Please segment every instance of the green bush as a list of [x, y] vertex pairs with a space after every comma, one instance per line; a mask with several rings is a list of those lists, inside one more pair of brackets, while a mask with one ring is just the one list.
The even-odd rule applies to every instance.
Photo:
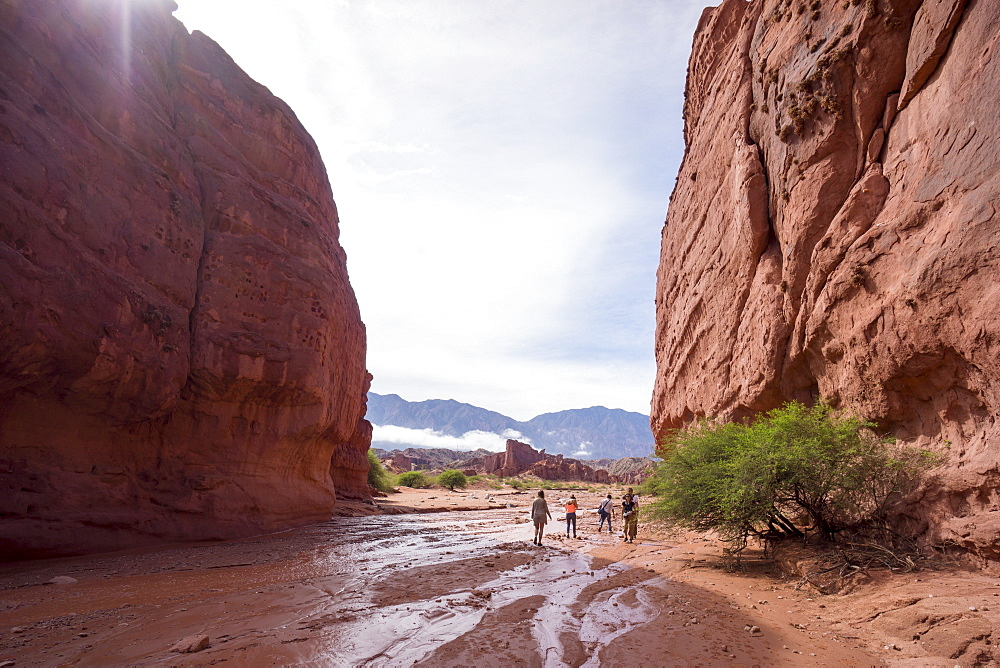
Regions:
[[397, 485], [415, 488], [426, 488], [430, 486], [431, 482], [424, 474], [418, 471], [410, 471], [402, 473], [397, 476]]
[[456, 487], [461, 488], [465, 488], [467, 485], [467, 478], [464, 473], [458, 470], [446, 470], [437, 476], [437, 483], [454, 491]]
[[370, 466], [368, 474], [368, 482], [369, 486], [379, 491], [387, 493], [393, 489], [389, 473], [385, 470], [377, 456], [373, 450], [369, 448], [367, 455]]
[[802, 536], [808, 525], [824, 539], [833, 541], [840, 532], [885, 522], [892, 503], [914, 489], [924, 471], [938, 462], [936, 457], [926, 452], [898, 446], [873, 434], [873, 424], [837, 412], [823, 402], [810, 408], [794, 401], [759, 417], [749, 425], [702, 422], [676, 432], [656, 449], [661, 461], [647, 487], [662, 498], [654, 506], [656, 514], [688, 527], [703, 530], [714, 529], [741, 549], [749, 536]]

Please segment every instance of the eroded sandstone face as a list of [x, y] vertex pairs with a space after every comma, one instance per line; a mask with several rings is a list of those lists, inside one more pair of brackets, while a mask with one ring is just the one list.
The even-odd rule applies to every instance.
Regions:
[[545, 450], [537, 451], [529, 444], [512, 439], [507, 439], [504, 452], [487, 455], [480, 459], [474, 458], [458, 464], [463, 468], [467, 468], [481, 474], [508, 477], [523, 475], [549, 480], [578, 481], [608, 483], [613, 480], [606, 470], [593, 468], [576, 459], [566, 458], [562, 455], [548, 455]]
[[318, 150], [289, 107], [252, 80], [209, 37], [185, 32], [168, 0], [126, 3], [103, 0], [7, 0], [0, 12], [0, 274], [0, 550], [8, 553], [81, 552], [172, 539], [228, 537], [328, 518], [337, 494], [363, 495], [370, 427], [364, 420], [365, 334], [338, 240], [338, 216]]
[[1000, 559], [1000, 315], [1000, 226], [995, 215], [1000, 204], [1000, 116], [996, 112], [1000, 63], [997, 47], [1000, 3], [957, 0], [891, 0], [809, 3], [797, 0], [727, 0], [701, 17], [689, 67], [685, 113], [686, 151], [663, 231], [657, 293], [657, 375], [651, 423], [658, 437], [700, 415], [740, 418], [792, 399], [811, 401], [819, 396], [873, 419], [898, 438], [941, 450], [948, 462], [913, 507], [911, 526], [930, 542], [960, 544], [988, 562]]

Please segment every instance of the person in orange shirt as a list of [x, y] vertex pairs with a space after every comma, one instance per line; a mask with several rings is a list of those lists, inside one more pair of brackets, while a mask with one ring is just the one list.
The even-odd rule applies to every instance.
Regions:
[[570, 529], [572, 525], [572, 537], [576, 539], [576, 512], [578, 507], [575, 495], [571, 495], [570, 499], [565, 504], [565, 513], [567, 538], [570, 538]]

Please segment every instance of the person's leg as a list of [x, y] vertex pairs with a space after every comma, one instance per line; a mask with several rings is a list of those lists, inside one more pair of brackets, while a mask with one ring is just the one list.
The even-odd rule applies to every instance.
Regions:
[[576, 538], [576, 515], [577, 514], [573, 513], [572, 520], [572, 524], [573, 538]]

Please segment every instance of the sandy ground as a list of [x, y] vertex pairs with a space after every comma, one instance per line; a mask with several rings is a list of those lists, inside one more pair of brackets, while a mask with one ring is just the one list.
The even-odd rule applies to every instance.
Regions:
[[[543, 547], [532, 545], [527, 510], [534, 493], [413, 490], [378, 501], [386, 515], [336, 518], [331, 522], [246, 540], [182, 545], [86, 557], [5, 564], [0, 568], [0, 666], [129, 665], [504, 666], [952, 666], [997, 665], [992, 651], [1000, 639], [1000, 584], [994, 578], [945, 567], [906, 574], [878, 574], [850, 594], [822, 596], [768, 569], [764, 562], [750, 558], [744, 572], [729, 573], [720, 565], [720, 544], [702, 536], [658, 534], [642, 522], [636, 543], [623, 543], [617, 533], [596, 533], [596, 505], [602, 495], [576, 490], [582, 508], [577, 539], [566, 539], [562, 522], [550, 523]], [[554, 517], [562, 518], [556, 502], [570, 491], [549, 492]], [[341, 511], [355, 515], [367, 509], [361, 504]]]

